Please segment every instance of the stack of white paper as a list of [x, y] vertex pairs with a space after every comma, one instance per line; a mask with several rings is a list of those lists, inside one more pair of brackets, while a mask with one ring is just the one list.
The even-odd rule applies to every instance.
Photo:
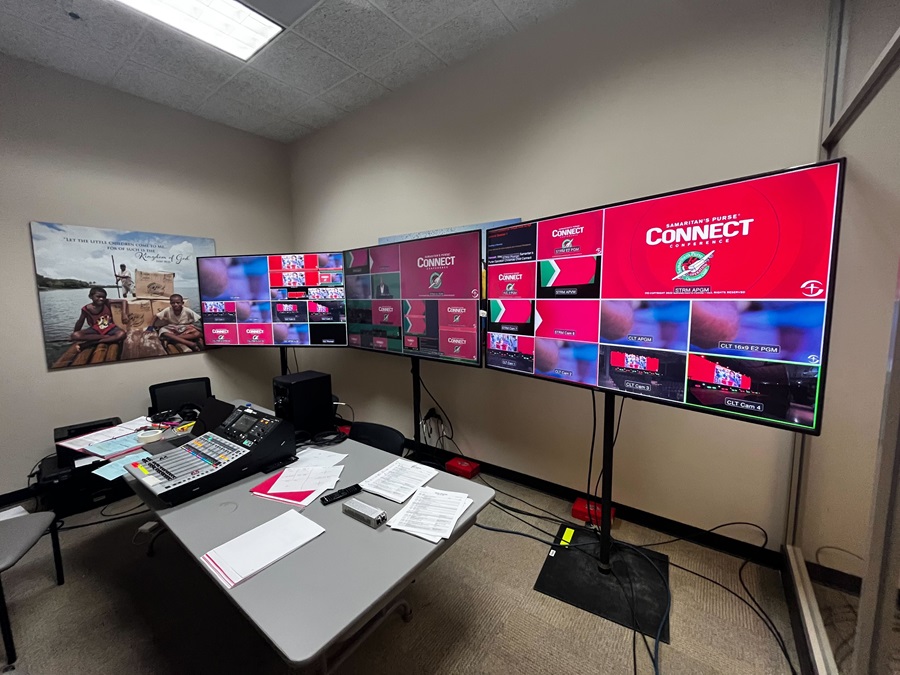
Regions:
[[226, 588], [231, 588], [276, 562], [324, 532], [323, 528], [294, 510], [290, 510], [275, 518], [217, 547], [201, 557], [201, 561]]
[[381, 496], [401, 504], [407, 499], [420, 487], [426, 483], [438, 473], [435, 469], [404, 459], [398, 459], [389, 465], [358, 484], [367, 492]]
[[296, 453], [297, 460], [292, 465], [292, 467], [330, 467], [338, 464], [349, 455], [345, 454], [336, 453], [321, 449], [315, 448], [309, 448]]
[[421, 487], [415, 493], [409, 503], [387, 522], [389, 527], [416, 535], [436, 544], [441, 539], [450, 537], [459, 518], [473, 502], [465, 493], [453, 492]]
[[29, 514], [30, 513], [21, 506], [17, 506], [10, 509], [4, 511], [0, 511], [0, 521], [10, 519], [16, 517]]
[[314, 492], [303, 500], [301, 504], [306, 507], [326, 491], [335, 488], [344, 467], [340, 466], [324, 467], [314, 467], [306, 466], [296, 467], [292, 466], [284, 470], [269, 490], [270, 494], [307, 492], [312, 491]]

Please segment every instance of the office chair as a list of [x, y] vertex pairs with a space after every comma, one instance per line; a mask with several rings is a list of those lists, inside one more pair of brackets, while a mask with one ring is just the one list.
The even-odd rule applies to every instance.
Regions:
[[148, 415], [153, 415], [167, 410], [177, 411], [186, 405], [194, 406], [199, 409], [212, 394], [210, 378], [206, 377], [201, 377], [154, 384], [149, 387], [151, 405], [148, 411]]
[[[16, 564], [37, 542], [49, 527], [51, 538], [58, 585], [63, 585], [64, 579], [56, 518], [53, 512], [46, 511], [11, 518], [0, 522], [0, 630], [2, 634], [8, 666], [13, 666], [17, 659], [8, 612], [2, 585], [2, 573]], [[3, 668], [3, 672], [15, 672], [11, 669]]]
[[395, 429], [381, 424], [365, 422], [354, 422], [350, 428], [349, 439], [377, 448], [395, 455], [402, 456], [406, 438], [401, 432]]

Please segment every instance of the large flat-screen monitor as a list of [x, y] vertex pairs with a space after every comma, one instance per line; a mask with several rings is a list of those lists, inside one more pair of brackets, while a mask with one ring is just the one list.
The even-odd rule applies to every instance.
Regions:
[[481, 230], [345, 251], [349, 346], [357, 348], [479, 366], [481, 362], [481, 337], [479, 313], [481, 280]]
[[205, 339], [208, 345], [231, 346], [347, 346], [347, 341], [343, 254], [339, 252], [326, 253], [297, 253], [198, 258], [199, 288]]
[[488, 367], [814, 434], [820, 431], [844, 164], [842, 159], [806, 167], [766, 174], [494, 229], [487, 231], [488, 323], [485, 352]]

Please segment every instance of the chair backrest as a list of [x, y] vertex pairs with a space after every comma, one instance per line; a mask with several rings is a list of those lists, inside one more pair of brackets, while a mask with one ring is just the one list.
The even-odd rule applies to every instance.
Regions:
[[363, 422], [354, 422], [350, 428], [349, 438], [364, 444], [372, 446], [395, 455], [402, 456], [405, 440], [404, 434], [395, 429], [382, 424]]
[[149, 387], [151, 404], [150, 409], [150, 415], [169, 410], [177, 410], [186, 404], [191, 404], [200, 409], [208, 398], [212, 396], [211, 383], [209, 377], [201, 377], [154, 384]]

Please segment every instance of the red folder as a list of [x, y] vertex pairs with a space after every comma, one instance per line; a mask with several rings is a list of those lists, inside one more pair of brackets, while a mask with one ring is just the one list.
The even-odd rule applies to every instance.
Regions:
[[251, 488], [250, 492], [257, 496], [299, 506], [303, 506], [302, 502], [315, 491], [289, 492], [284, 492], [274, 493], [270, 491], [272, 486], [283, 473], [279, 472], [271, 476], [255, 487]]

